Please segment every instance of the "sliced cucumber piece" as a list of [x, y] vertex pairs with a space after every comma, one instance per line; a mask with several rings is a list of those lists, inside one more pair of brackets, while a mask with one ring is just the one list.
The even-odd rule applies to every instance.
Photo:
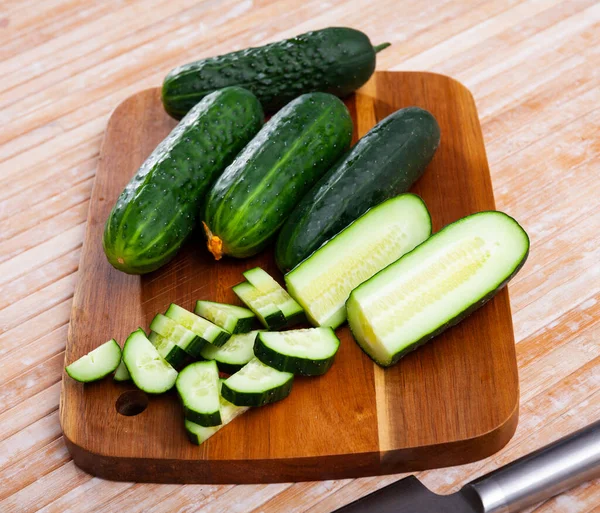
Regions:
[[514, 276], [524, 263], [528, 255], [529, 241], [527, 234], [515, 220], [500, 212], [480, 212], [466, 217], [449, 225], [412, 251], [355, 289], [347, 302], [349, 322], [355, 338], [363, 350], [380, 365], [388, 366], [398, 361], [402, 356], [463, 319], [490, 299]]
[[279, 329], [285, 326], [286, 322], [285, 316], [278, 306], [271, 302], [263, 293], [247, 282], [242, 282], [232, 288], [233, 292], [251, 309], [262, 324], [268, 329]]
[[165, 314], [165, 316], [171, 319], [197, 335], [202, 341], [218, 346], [222, 346], [229, 338], [232, 335], [227, 331], [207, 320], [194, 314], [175, 304], [171, 304]]
[[203, 361], [190, 364], [180, 372], [176, 382], [176, 387], [184, 408], [185, 417], [195, 423], [206, 427], [217, 426], [221, 424], [221, 419], [219, 401], [220, 390], [218, 369], [215, 361]]
[[257, 290], [264, 295], [264, 301], [273, 303], [281, 310], [286, 320], [286, 327], [290, 327], [306, 320], [303, 309], [288, 293], [283, 287], [265, 271], [261, 267], [257, 267], [242, 273], [247, 281]]
[[288, 396], [291, 390], [294, 374], [279, 371], [264, 364], [255, 357], [241, 369], [223, 382], [221, 391], [224, 398], [235, 405], [240, 406], [261, 406], [281, 400]]
[[207, 343], [193, 332], [171, 319], [161, 314], [157, 314], [150, 325], [150, 329], [163, 337], [167, 338], [184, 351], [195, 358], [199, 358], [201, 349]]
[[221, 347], [216, 347], [209, 345], [205, 346], [201, 353], [202, 357], [207, 360], [215, 360], [220, 371], [233, 374], [238, 371], [254, 357], [253, 349], [256, 338], [259, 331], [252, 331], [248, 333], [232, 335], [230, 339]]
[[159, 394], [167, 391], [172, 388], [175, 383], [178, 374], [176, 370], [161, 357], [157, 350], [146, 336], [143, 330], [140, 328], [130, 335], [125, 343], [123, 350], [123, 360], [132, 379], [135, 385], [142, 390], [148, 393]]
[[411, 194], [404, 194], [388, 200], [371, 209], [322, 246], [285, 276], [288, 291], [303, 307], [311, 323], [316, 326], [325, 326], [336, 328], [345, 321], [347, 317], [345, 303], [353, 289], [382, 269], [413, 249], [431, 234], [431, 220], [426, 206], [418, 196]]
[[171, 366], [177, 370], [180, 370], [190, 362], [190, 355], [171, 340], [153, 331], [151, 331], [148, 338], [157, 350], [161, 357], [165, 359]]
[[280, 371], [309, 376], [315, 376], [325, 374], [332, 365], [340, 343], [332, 328], [313, 328], [276, 332], [263, 332], [258, 334], [254, 347], [254, 352], [257, 358], [267, 365]]
[[[250, 408], [246, 407], [242, 407], [234, 405], [225, 399], [219, 394], [221, 420], [222, 420], [222, 424], [218, 426], [206, 427], [197, 424], [187, 419], [185, 421], [185, 426], [188, 437], [195, 444], [199, 445], [205, 441], [226, 425], [245, 412]], [[219, 380], [219, 387], [221, 387], [223, 380]]]
[[251, 310], [241, 307], [233, 305], [217, 303], [209, 301], [197, 301], [195, 309], [196, 314], [203, 317], [232, 334], [242, 333], [246, 333], [251, 330], [256, 317]]
[[117, 368], [113, 377], [114, 381], [121, 382], [132, 380], [126, 366], [125, 365], [123, 361], [121, 360]]
[[116, 370], [121, 360], [121, 348], [115, 340], [111, 339], [64, 368], [69, 376], [77, 381], [85, 383], [99, 380]]

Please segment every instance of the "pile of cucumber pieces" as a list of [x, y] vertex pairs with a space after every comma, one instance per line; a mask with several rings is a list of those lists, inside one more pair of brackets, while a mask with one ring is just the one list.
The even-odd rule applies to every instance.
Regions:
[[[66, 372], [74, 379], [83, 383], [99, 380], [114, 372], [115, 381], [132, 381], [139, 389], [152, 394], [164, 393], [175, 386], [183, 406], [186, 432], [193, 443], [200, 444], [249, 408], [263, 406], [286, 398], [291, 391], [294, 375], [317, 376], [326, 373], [332, 365], [340, 343], [332, 328], [326, 327], [280, 331], [305, 321], [304, 309], [262, 268], [254, 268], [244, 273], [245, 281], [232, 289], [248, 308], [199, 300], [193, 313], [173, 303], [164, 314], [157, 314], [151, 323], [149, 336], [140, 328], [129, 335], [122, 350], [113, 338], [66, 367]], [[257, 318], [265, 329], [253, 330]], [[220, 377], [221, 373], [230, 375], [224, 379]]]

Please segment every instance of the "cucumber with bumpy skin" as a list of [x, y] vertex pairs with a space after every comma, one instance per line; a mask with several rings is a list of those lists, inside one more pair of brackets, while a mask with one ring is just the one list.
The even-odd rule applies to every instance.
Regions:
[[360, 346], [380, 366], [391, 366], [404, 355], [463, 319], [490, 299], [515, 275], [525, 262], [529, 249], [528, 235], [515, 220], [503, 213], [491, 211], [470, 215], [447, 226], [415, 249], [362, 284], [353, 291], [347, 303], [348, 316], [353, 335]]
[[276, 332], [262, 332], [257, 336], [254, 347], [254, 352], [257, 358], [267, 365], [283, 372], [289, 372], [306, 376], [318, 376], [326, 373], [332, 365], [340, 343], [334, 332], [331, 328], [313, 328]]
[[176, 385], [178, 393], [183, 405], [185, 418], [195, 423], [206, 427], [217, 426], [221, 424], [221, 420], [219, 396], [219, 376], [217, 366], [214, 361], [203, 361], [190, 364], [178, 374]]
[[154, 318], [150, 325], [150, 329], [165, 338], [172, 342], [186, 353], [196, 358], [200, 358], [200, 352], [202, 348], [207, 342], [195, 333], [173, 320], [162, 314], [157, 314]]
[[259, 331], [252, 331], [247, 333], [232, 335], [230, 339], [221, 347], [215, 347], [211, 345], [205, 346], [200, 353], [205, 360], [214, 360], [221, 372], [232, 374], [238, 371], [254, 357], [253, 349], [256, 338]]
[[192, 313], [173, 303], [166, 312], [165, 316], [171, 319], [197, 335], [201, 341], [217, 346], [222, 346], [232, 334], [209, 321]]
[[195, 309], [196, 314], [212, 322], [232, 334], [246, 333], [251, 330], [256, 318], [255, 314], [249, 309], [233, 305], [212, 302], [210, 301], [197, 301]]
[[77, 381], [85, 383], [99, 380], [116, 370], [121, 360], [121, 348], [115, 340], [111, 339], [69, 365], [65, 369], [68, 375]]

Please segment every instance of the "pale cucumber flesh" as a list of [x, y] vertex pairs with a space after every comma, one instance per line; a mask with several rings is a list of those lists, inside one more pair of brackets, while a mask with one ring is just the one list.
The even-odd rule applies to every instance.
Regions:
[[221, 424], [221, 419], [219, 409], [219, 391], [220, 387], [218, 370], [215, 361], [204, 361], [194, 363], [189, 365], [179, 373], [176, 383], [177, 390], [183, 404], [186, 417], [194, 422], [207, 427], [214, 426]]
[[217, 345], [221, 345], [229, 338], [230, 334], [226, 331], [208, 320], [197, 315], [175, 304], [171, 304], [164, 316], [174, 321], [204, 340], [210, 343], [214, 343]]
[[255, 315], [251, 310], [234, 305], [225, 304], [208, 301], [197, 301], [195, 309], [196, 314], [208, 320], [232, 334], [239, 333], [245, 333], [251, 330]]
[[258, 267], [242, 273], [246, 279], [262, 296], [261, 301], [266, 304], [270, 303], [278, 307], [287, 319], [303, 314], [302, 308], [277, 281], [261, 268]]
[[114, 339], [111, 339], [69, 365], [65, 369], [68, 375], [74, 379], [81, 382], [90, 382], [98, 380], [106, 376], [116, 370], [121, 360], [121, 348]]
[[250, 361], [254, 356], [253, 349], [257, 334], [261, 332], [257, 330], [248, 333], [232, 335], [228, 341], [223, 346], [219, 347], [208, 345], [201, 352], [202, 357], [207, 360], [213, 360], [224, 363], [236, 365], [244, 365]]

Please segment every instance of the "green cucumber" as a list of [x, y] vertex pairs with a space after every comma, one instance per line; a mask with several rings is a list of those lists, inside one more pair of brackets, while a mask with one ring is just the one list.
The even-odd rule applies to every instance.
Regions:
[[190, 312], [177, 305], [172, 303], [164, 315], [173, 320], [194, 333], [203, 341], [211, 344], [215, 346], [221, 346], [230, 338], [231, 334], [227, 331], [209, 321]]
[[278, 236], [276, 247], [276, 260], [280, 269], [285, 272], [293, 268], [370, 208], [394, 196], [407, 191], [422, 174], [433, 157], [440, 142], [440, 131], [437, 121], [429, 112], [417, 107], [409, 107], [395, 112], [377, 124], [344, 156], [323, 176], [301, 200], [286, 221]]
[[125, 343], [123, 350], [123, 361], [135, 385], [140, 389], [148, 393], [157, 394], [163, 393], [171, 389], [174, 385], [178, 374], [176, 370], [161, 357], [157, 350], [146, 336], [143, 330], [140, 328], [129, 335]]
[[329, 168], [350, 143], [352, 132], [352, 120], [345, 105], [336, 97], [325, 93], [312, 93], [300, 96], [274, 115], [217, 180], [207, 195], [204, 222], [208, 248], [217, 260], [226, 255], [242, 258], [254, 255], [263, 249], [274, 237], [277, 231], [302, 196]]
[[251, 309], [262, 324], [268, 329], [278, 329], [283, 328], [286, 324], [286, 320], [285, 316], [278, 306], [271, 302], [267, 296], [263, 293], [247, 282], [242, 282], [232, 288], [233, 292]]
[[349, 323], [353, 334], [360, 347], [379, 365], [388, 366], [397, 362], [401, 357], [460, 321], [487, 302], [515, 275], [525, 262], [529, 249], [528, 235], [514, 219], [501, 212], [489, 211], [470, 215], [447, 226], [415, 249], [365, 282], [353, 291], [347, 303]]
[[233, 85], [242, 85], [257, 95], [266, 110], [275, 111], [301, 94], [316, 91], [323, 91], [344, 97], [365, 84], [375, 70], [376, 53], [390, 45], [386, 43], [373, 47], [368, 37], [363, 33], [354, 29], [342, 27], [332, 27], [299, 35], [293, 38], [256, 48], [251, 48], [193, 62], [174, 69], [164, 79], [162, 90], [162, 100], [166, 111], [173, 117], [180, 118], [208, 93], [220, 88]]
[[282, 372], [266, 365], [254, 357], [248, 364], [224, 381], [221, 390], [222, 396], [228, 401], [238, 406], [245, 406], [258, 407], [281, 400], [289, 395], [293, 382], [294, 374], [286, 372]]
[[202, 348], [207, 342], [195, 333], [173, 320], [161, 314], [157, 314], [154, 318], [150, 325], [150, 329], [165, 338], [171, 341], [186, 353], [196, 358], [200, 358], [200, 352]]
[[238, 87], [216, 91], [197, 104], [188, 114], [159, 145], [142, 165], [120, 195], [106, 222], [103, 240], [104, 250], [109, 262], [116, 268], [129, 274], [143, 274], [157, 269], [173, 258], [184, 241], [194, 228], [205, 194], [212, 183], [260, 128], [263, 120], [262, 109], [257, 99], [248, 91]]
[[64, 368], [68, 375], [75, 380], [84, 383], [100, 380], [117, 369], [121, 360], [121, 348], [115, 340], [111, 339]]
[[169, 338], [161, 335], [152, 330], [148, 336], [148, 338], [157, 350], [161, 357], [165, 359], [172, 367], [179, 371], [188, 364], [190, 363], [190, 355], [183, 349]]
[[218, 369], [215, 361], [203, 361], [190, 364], [179, 373], [176, 382], [177, 391], [183, 405], [185, 418], [195, 423], [205, 427], [217, 426], [221, 424], [219, 393], [220, 386]]
[[388, 200], [370, 210], [319, 249], [285, 276], [288, 291], [303, 307], [310, 322], [316, 326], [327, 326], [335, 328], [346, 320], [346, 311], [345, 304], [352, 290], [428, 238], [431, 233], [431, 220], [425, 204], [418, 196], [411, 194], [404, 194]]
[[255, 356], [253, 350], [256, 337], [259, 331], [252, 331], [248, 333], [232, 335], [230, 339], [221, 347], [215, 347], [211, 345], [205, 346], [201, 352], [202, 357], [206, 360], [215, 360], [220, 371], [232, 374], [238, 371]]
[[197, 301], [195, 309], [196, 314], [203, 317], [232, 334], [245, 333], [249, 332], [252, 328], [256, 317], [252, 311], [242, 307], [208, 301]]
[[116, 369], [113, 377], [114, 381], [119, 382], [123, 382], [132, 380], [131, 379], [131, 377], [123, 361], [121, 359], [121, 361]]
[[[192, 443], [199, 445], [204, 442], [222, 428], [249, 409], [248, 407], [243, 407], [237, 406], [224, 399], [219, 392], [220, 410], [222, 424], [217, 426], [205, 427], [197, 424], [187, 419], [185, 421], [185, 427], [188, 437]], [[220, 379], [219, 383], [220, 388], [224, 380]]]
[[280, 371], [309, 376], [318, 376], [326, 373], [332, 365], [340, 343], [332, 328], [312, 328], [277, 332], [262, 332], [257, 336], [254, 347], [254, 353], [261, 362]]

